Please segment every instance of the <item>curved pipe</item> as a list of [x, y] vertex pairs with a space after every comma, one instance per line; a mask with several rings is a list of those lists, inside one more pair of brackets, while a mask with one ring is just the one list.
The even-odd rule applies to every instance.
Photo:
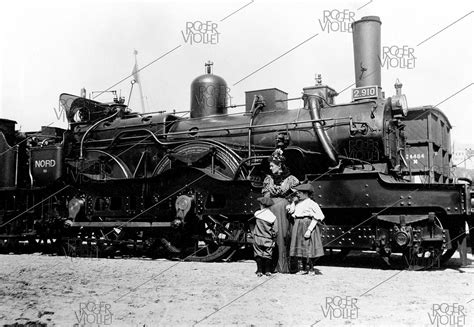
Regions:
[[116, 116], [120, 111], [121, 110], [117, 108], [115, 113], [100, 120], [93, 125], [88, 129], [86, 131], [82, 137], [81, 139], [80, 146], [80, 159], [83, 159], [83, 147], [84, 141], [88, 133], [101, 123]]
[[[107, 149], [110, 149], [119, 139], [123, 134], [132, 134], [138, 132], [144, 132], [150, 134], [141, 140], [134, 144], [135, 145], [136, 145], [142, 142], [151, 137], [157, 143], [162, 146], [178, 145], [189, 141], [189, 140], [176, 141], [172, 142], [164, 142], [159, 140], [156, 134], [148, 129], [142, 128], [138, 129], [135, 129], [122, 131], [120, 132], [113, 138], [111, 143], [107, 147]], [[163, 134], [158, 134], [165, 136], [166, 134], [161, 133]]]
[[127, 178], [128, 179], [132, 177], [132, 175], [126, 164], [117, 157], [107, 152], [101, 150], [97, 150], [96, 149], [92, 150], [89, 150], [88, 153], [92, 153], [95, 152], [105, 156], [116, 163], [123, 173], [126, 179]]
[[333, 146], [330, 139], [325, 130], [324, 130], [320, 121], [321, 119], [319, 112], [319, 105], [318, 101], [317, 96], [313, 95], [305, 94], [306, 101], [305, 107], [307, 106], [310, 112], [311, 119], [316, 121], [312, 122], [313, 128], [320, 141], [323, 148], [329, 160], [331, 168], [338, 165], [338, 155]]
[[255, 94], [251, 109], [251, 115], [249, 123], [248, 132], [248, 157], [251, 157], [252, 153], [251, 151], [252, 137], [252, 128], [255, 117], [256, 117], [263, 105], [264, 104], [260, 103], [256, 106], [256, 103], [258, 99], [258, 98], [257, 94], [256, 96]]
[[239, 173], [242, 168], [243, 165], [248, 161], [256, 159], [265, 159], [269, 157], [267, 156], [253, 156], [251, 157], [246, 158], [242, 160], [241, 160], [239, 164], [232, 180], [233, 181], [237, 180], [238, 176]]

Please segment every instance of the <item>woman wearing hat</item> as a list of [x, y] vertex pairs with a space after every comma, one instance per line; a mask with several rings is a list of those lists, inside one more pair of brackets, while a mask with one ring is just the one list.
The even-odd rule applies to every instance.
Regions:
[[279, 232], [276, 239], [277, 248], [275, 252], [274, 259], [278, 258], [278, 262], [276, 262], [276, 271], [282, 273], [290, 273], [288, 252], [290, 244], [291, 231], [286, 209], [289, 202], [285, 197], [292, 193], [291, 188], [299, 184], [298, 179], [289, 172], [284, 163], [285, 159], [280, 149], [277, 149], [270, 158], [269, 162], [271, 174], [267, 175], [264, 180], [262, 192], [264, 196], [272, 198], [274, 202], [270, 209], [275, 215], [277, 219], [276, 223], [278, 227]]
[[300, 274], [315, 274], [314, 267], [314, 259], [324, 255], [320, 231], [318, 226], [318, 222], [323, 220], [324, 216], [318, 204], [310, 198], [314, 190], [311, 184], [302, 184], [295, 187], [296, 195], [298, 200], [287, 207], [289, 212], [295, 220], [292, 232], [290, 251], [290, 256], [298, 258], [298, 269]]

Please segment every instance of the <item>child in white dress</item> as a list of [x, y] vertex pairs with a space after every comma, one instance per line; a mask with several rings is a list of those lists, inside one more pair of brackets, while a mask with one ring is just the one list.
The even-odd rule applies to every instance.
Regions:
[[295, 187], [297, 197], [296, 201], [287, 206], [288, 211], [295, 220], [293, 228], [290, 249], [290, 257], [296, 257], [298, 261], [299, 274], [315, 274], [314, 267], [314, 259], [324, 255], [320, 231], [318, 225], [325, 217], [318, 204], [311, 199], [310, 197], [314, 190], [311, 184], [303, 184]]

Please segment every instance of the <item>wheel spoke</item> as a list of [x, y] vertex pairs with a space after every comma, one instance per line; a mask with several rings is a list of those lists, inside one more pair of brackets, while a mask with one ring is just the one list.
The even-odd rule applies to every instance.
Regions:
[[[217, 218], [209, 215], [210, 216], [203, 216], [202, 223], [204, 233], [199, 235], [195, 235], [196, 240], [194, 248], [198, 249], [194, 254], [188, 255], [187, 260], [192, 261], [215, 261], [223, 259], [229, 256], [229, 255], [233, 250], [233, 246], [225, 244], [224, 241], [236, 241], [241, 233], [239, 229], [233, 226], [240, 226], [231, 222], [226, 219], [226, 217], [221, 217]], [[201, 243], [206, 247], [206, 251], [198, 251]]]

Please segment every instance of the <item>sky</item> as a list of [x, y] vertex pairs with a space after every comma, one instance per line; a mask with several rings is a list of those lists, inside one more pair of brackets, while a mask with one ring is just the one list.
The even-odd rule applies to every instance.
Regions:
[[[453, 127], [451, 140], [456, 144], [474, 144], [473, 27], [472, 1], [384, 1], [380, 0], [334, 1], [274, 1], [258, 0], [220, 1], [216, 0], [172, 1], [163, 0], [27, 1], [3, 2], [0, 14], [1, 45], [0, 60], [0, 117], [16, 120], [22, 131], [39, 130], [43, 124], [66, 128], [67, 124], [59, 108], [58, 99], [61, 93], [79, 94], [82, 87], [86, 88], [88, 95], [96, 96], [98, 91], [110, 89], [125, 97], [133, 110], [141, 111], [139, 90], [136, 84], [129, 100], [135, 49], [139, 67], [145, 67], [139, 73], [146, 111], [190, 110], [190, 84], [194, 78], [204, 73], [204, 63], [210, 60], [214, 63], [213, 72], [227, 80], [232, 104], [244, 104], [245, 91], [276, 87], [288, 93], [289, 98], [300, 97], [303, 87], [315, 85], [315, 74], [321, 74], [324, 82], [340, 93], [335, 103], [351, 102], [350, 86], [354, 81], [352, 34], [346, 30], [352, 19], [372, 15], [381, 17], [382, 26], [382, 60], [389, 59], [391, 65], [382, 67], [382, 87], [387, 97], [396, 93], [393, 84], [398, 79], [402, 82], [409, 106], [436, 105], [445, 113]], [[111, 101], [112, 95], [105, 92], [95, 100]], [[291, 102], [290, 108], [302, 106], [300, 102]]]

